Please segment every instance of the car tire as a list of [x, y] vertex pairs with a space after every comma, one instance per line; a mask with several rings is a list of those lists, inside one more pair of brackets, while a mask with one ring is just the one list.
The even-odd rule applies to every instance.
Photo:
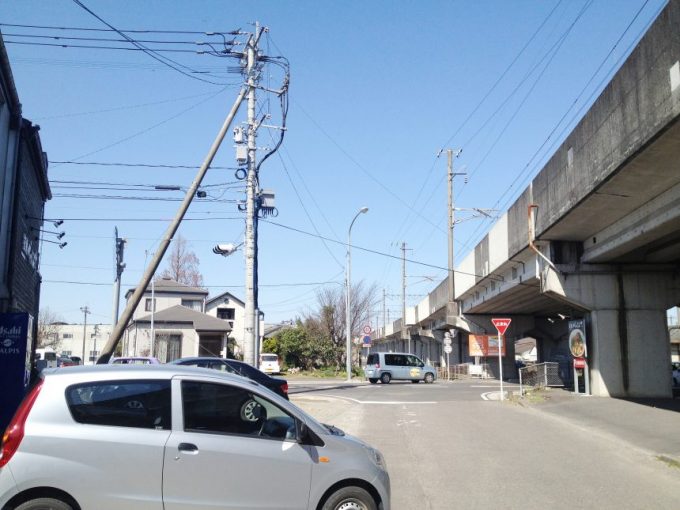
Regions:
[[370, 494], [365, 490], [359, 487], [351, 486], [345, 487], [338, 490], [329, 497], [322, 508], [322, 510], [377, 510], [376, 503]]
[[430, 384], [434, 382], [434, 375], [431, 373], [429, 372], [425, 374], [424, 381], [426, 384]]
[[72, 506], [60, 500], [51, 498], [39, 498], [25, 502], [13, 509], [15, 510], [73, 510]]
[[[255, 423], [259, 421], [260, 419], [259, 415], [262, 411], [262, 406], [256, 401], [252, 399], [248, 399], [241, 404], [240, 417], [242, 421], [248, 422]], [[260, 411], [256, 411], [257, 408], [260, 408]]]
[[380, 378], [380, 381], [384, 384], [389, 384], [391, 380], [391, 375], [388, 373], [383, 373]]
[[369, 382], [372, 384], [376, 384], [378, 381], [378, 379], [376, 378], [369, 378]]

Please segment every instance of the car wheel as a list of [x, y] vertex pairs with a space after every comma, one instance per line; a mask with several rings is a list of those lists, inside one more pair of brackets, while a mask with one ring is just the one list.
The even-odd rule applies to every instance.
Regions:
[[252, 399], [248, 399], [242, 404], [240, 412], [241, 420], [249, 422], [256, 422], [260, 419], [262, 412], [262, 407], [259, 403]]
[[38, 498], [24, 503], [16, 507], [15, 510], [73, 510], [72, 506], [60, 500], [49, 498]]
[[425, 383], [430, 384], [434, 382], [434, 376], [433, 374], [428, 372], [427, 374], [426, 372], [424, 379]]
[[377, 510], [376, 503], [367, 491], [359, 487], [350, 486], [341, 488], [330, 496], [322, 508], [322, 510]]
[[384, 384], [388, 384], [391, 380], [391, 375], [388, 373], [383, 373], [380, 378], [381, 382]]
[[376, 384], [378, 381], [378, 379], [376, 378], [369, 378], [369, 382], [372, 384]]

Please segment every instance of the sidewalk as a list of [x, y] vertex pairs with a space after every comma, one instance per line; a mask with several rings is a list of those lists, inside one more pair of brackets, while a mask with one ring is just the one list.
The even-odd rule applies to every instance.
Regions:
[[622, 446], [632, 447], [670, 463], [680, 469], [680, 399], [620, 399], [577, 395], [562, 389], [550, 389], [541, 393], [547, 397], [545, 401], [528, 403], [523, 401], [522, 405], [557, 420], [566, 421], [586, 432], [596, 434], [608, 439], [621, 442]]

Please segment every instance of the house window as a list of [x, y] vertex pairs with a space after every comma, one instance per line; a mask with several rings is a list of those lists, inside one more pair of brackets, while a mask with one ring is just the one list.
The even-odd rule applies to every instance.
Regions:
[[178, 334], [157, 333], [155, 337], [154, 346], [154, 355], [160, 362], [165, 363], [172, 361], [181, 357], [181, 342], [182, 336]]
[[235, 312], [235, 308], [217, 308], [217, 318], [228, 321], [229, 326], [233, 328], [234, 326]]
[[62, 357], [70, 357], [72, 353], [72, 351], [62, 351], [61, 354]]
[[155, 299], [147, 298], [145, 300], [145, 311], [150, 312], [152, 311], [152, 300], [154, 304], [153, 306], [153, 310], [155, 311], [156, 307]]
[[71, 339], [73, 338], [73, 334], [71, 333], [63, 333], [63, 339]]
[[99, 351], [93, 350], [92, 349], [89, 353], [89, 361], [95, 362], [99, 356]]
[[233, 321], [235, 318], [235, 309], [231, 308], [218, 308], [217, 311], [217, 318], [225, 320], [229, 320]]
[[202, 301], [200, 300], [196, 300], [182, 299], [181, 301], [181, 305], [191, 309], [193, 310], [200, 311], [202, 310]]

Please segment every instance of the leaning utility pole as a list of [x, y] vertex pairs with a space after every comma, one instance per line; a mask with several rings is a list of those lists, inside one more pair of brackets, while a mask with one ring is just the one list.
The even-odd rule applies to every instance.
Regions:
[[184, 199], [175, 217], [167, 229], [150, 263], [130, 298], [122, 315], [114, 327], [97, 363], [104, 364], [108, 363], [134, 311], [138, 305], [152, 277], [155, 273], [165, 253], [189, 207], [229, 128], [238, 110], [248, 91], [248, 87], [243, 87], [237, 97], [194, 180], [188, 189]]

